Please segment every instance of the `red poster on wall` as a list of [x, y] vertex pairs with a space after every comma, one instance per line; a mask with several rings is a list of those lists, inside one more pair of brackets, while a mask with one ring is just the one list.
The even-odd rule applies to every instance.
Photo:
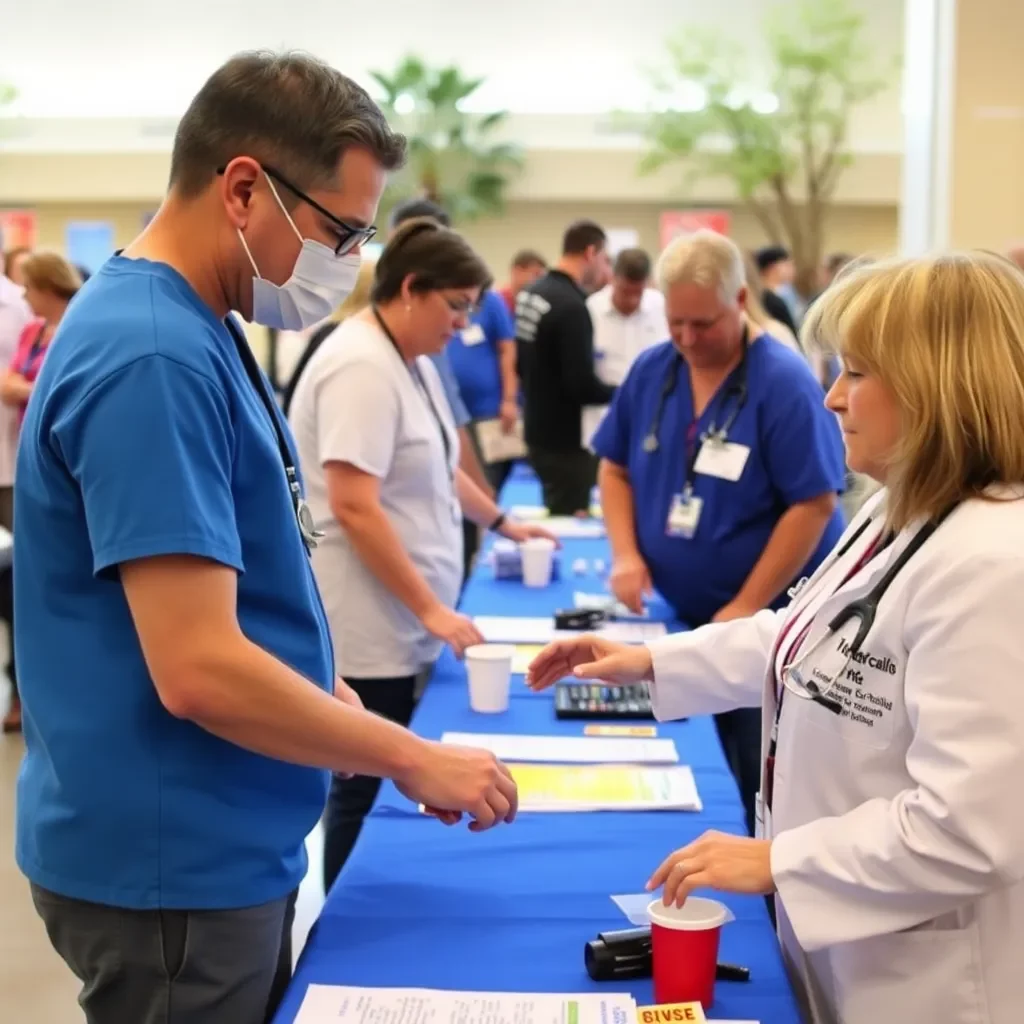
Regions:
[[703, 229], [709, 229], [724, 235], [728, 235], [731, 225], [731, 214], [726, 210], [692, 209], [694, 210], [678, 210], [661, 212], [659, 224], [660, 248], [665, 249], [673, 239], [683, 234], [687, 234]]
[[25, 209], [0, 209], [0, 250], [7, 250], [20, 247], [35, 248], [37, 239], [37, 216], [35, 210]]

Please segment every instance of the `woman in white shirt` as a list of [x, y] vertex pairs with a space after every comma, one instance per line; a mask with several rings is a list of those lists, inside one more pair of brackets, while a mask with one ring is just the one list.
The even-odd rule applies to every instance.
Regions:
[[[316, 351], [297, 385], [290, 414], [312, 514], [323, 537], [313, 553], [313, 565], [332, 630], [337, 671], [358, 693], [367, 708], [408, 725], [419, 690], [446, 642], [459, 654], [483, 639], [471, 620], [454, 609], [463, 576], [462, 515], [516, 542], [548, 533], [539, 527], [514, 523], [459, 469], [459, 438], [437, 371], [427, 356], [440, 352], [455, 332], [465, 327], [490, 277], [487, 267], [460, 235], [432, 220], [412, 220], [393, 233], [377, 264], [369, 308], [345, 321]], [[349, 854], [379, 788], [379, 779], [335, 777], [327, 810], [324, 875], [327, 890]]]
[[549, 647], [532, 666], [532, 685], [541, 688], [568, 672], [615, 682], [650, 680], [657, 714], [664, 719], [761, 704], [764, 712], [759, 839], [710, 832], [668, 856], [649, 879], [649, 889], [664, 885], [664, 902], [681, 904], [695, 887], [776, 895], [780, 938], [806, 1018], [814, 1024], [886, 1024], [898, 1021], [941, 1021], [945, 1024], [1017, 1024], [1021, 1019], [1019, 980], [1024, 930], [1024, 814], [1016, 791], [1024, 772], [1024, 650], [1020, 641], [1024, 575], [1024, 274], [990, 253], [952, 255], [863, 266], [844, 275], [813, 306], [804, 329], [840, 352], [844, 366], [826, 401], [841, 420], [850, 466], [883, 484], [817, 572], [796, 590], [790, 608], [707, 627], [632, 650], [586, 638]]

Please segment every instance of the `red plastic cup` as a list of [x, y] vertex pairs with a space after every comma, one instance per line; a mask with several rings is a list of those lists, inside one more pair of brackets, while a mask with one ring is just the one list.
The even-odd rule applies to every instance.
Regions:
[[700, 1002], [705, 1010], [712, 1008], [721, 928], [733, 916], [722, 903], [710, 899], [690, 897], [681, 908], [665, 906], [660, 898], [650, 902], [648, 909], [651, 926], [654, 992], [656, 1004]]

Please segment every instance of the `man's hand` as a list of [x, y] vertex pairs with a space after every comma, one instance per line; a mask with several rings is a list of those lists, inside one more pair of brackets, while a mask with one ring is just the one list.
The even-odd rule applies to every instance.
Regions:
[[485, 642], [484, 637], [468, 617], [446, 607], [439, 603], [422, 617], [423, 625], [432, 635], [450, 645], [457, 657], [461, 658], [468, 647]]
[[502, 536], [517, 543], [521, 543], [532, 538], [548, 539], [554, 542], [556, 548], [561, 548], [561, 543], [558, 537], [551, 531], [542, 525], [534, 523], [519, 523], [511, 521], [506, 521], [498, 533]]
[[592, 635], [553, 642], [538, 654], [529, 667], [526, 682], [532, 691], [541, 691], [566, 676], [571, 674], [579, 678], [593, 678], [620, 685], [629, 684], [651, 679], [652, 661], [649, 650], [642, 646], [628, 646], [611, 642]]
[[398, 790], [446, 824], [455, 824], [465, 812], [473, 818], [469, 829], [479, 833], [503, 822], [511, 823], [515, 818], [518, 806], [517, 786], [507, 768], [488, 751], [427, 741], [424, 746], [423, 753], [403, 776], [394, 780]]
[[357, 709], [364, 710], [364, 705], [358, 694], [345, 680], [338, 676], [335, 682], [334, 695], [336, 699]]
[[721, 623], [752, 616], [762, 609], [756, 607], [752, 607], [745, 603], [741, 599], [736, 598], [718, 610], [710, 620], [715, 623]]
[[500, 405], [499, 416], [502, 432], [507, 435], [512, 433], [519, 418], [520, 412], [517, 402], [513, 399], [504, 399]]
[[670, 855], [658, 868], [647, 883], [646, 889], [651, 892], [664, 884], [663, 904], [681, 906], [694, 889], [708, 887], [727, 892], [764, 895], [776, 891], [770, 864], [771, 841], [709, 831], [694, 842]]
[[643, 600], [653, 592], [652, 580], [648, 569], [640, 553], [617, 558], [614, 562], [609, 578], [609, 585], [616, 598], [637, 615], [643, 613]]

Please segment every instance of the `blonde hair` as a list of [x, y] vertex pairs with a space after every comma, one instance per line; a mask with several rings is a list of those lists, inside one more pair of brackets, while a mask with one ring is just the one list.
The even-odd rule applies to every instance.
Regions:
[[333, 322], [340, 323], [365, 309], [370, 304], [370, 296], [375, 274], [376, 260], [363, 257], [360, 265], [357, 278], [353, 290], [349, 295], [337, 308], [329, 319]]
[[81, 275], [64, 257], [56, 253], [39, 251], [30, 253], [20, 265], [25, 284], [41, 291], [49, 293], [65, 300], [70, 300], [82, 286]]
[[1024, 274], [1006, 259], [990, 253], [973, 252], [865, 264], [845, 270], [811, 308], [803, 325], [803, 340], [832, 350], [878, 378], [893, 396], [902, 414], [902, 436], [889, 460], [887, 476], [889, 526], [898, 531], [915, 520], [933, 518], [965, 499], [982, 496], [991, 483], [1024, 484]]
[[656, 265], [655, 276], [658, 287], [663, 292], [680, 283], [717, 288], [723, 301], [730, 302], [737, 297], [746, 280], [742, 252], [730, 239], [714, 231], [703, 229], [677, 237], [662, 252]]

